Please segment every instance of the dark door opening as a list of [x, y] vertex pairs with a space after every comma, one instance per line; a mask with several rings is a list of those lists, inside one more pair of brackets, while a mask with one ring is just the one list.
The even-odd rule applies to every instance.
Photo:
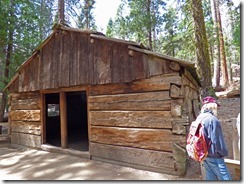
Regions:
[[68, 148], [70, 148], [81, 151], [88, 151], [89, 149], [88, 133], [87, 112], [87, 103], [86, 92], [84, 91], [82, 92], [67, 92], [66, 94], [67, 108], [67, 119], [68, 139]]
[[[66, 95], [67, 119], [67, 126], [68, 144], [68, 148], [69, 148], [81, 151], [89, 151], [88, 129], [87, 106], [86, 91], [80, 92], [67, 92]], [[58, 92], [53, 94], [45, 94], [46, 104], [46, 115], [45, 119], [46, 127], [46, 143], [54, 146], [61, 147], [61, 128], [60, 115], [61, 111], [60, 106], [60, 96]]]
[[61, 141], [60, 122], [60, 117], [59, 94], [57, 93], [53, 93], [55, 94], [46, 94], [46, 116], [46, 143], [59, 147], [61, 146]]

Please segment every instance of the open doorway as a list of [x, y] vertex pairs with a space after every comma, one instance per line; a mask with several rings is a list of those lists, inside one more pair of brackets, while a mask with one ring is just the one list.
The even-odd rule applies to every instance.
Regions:
[[[65, 92], [66, 96], [67, 118], [67, 126], [68, 144], [68, 148], [80, 151], [89, 151], [88, 129], [87, 106], [87, 100], [85, 90], [80, 92]], [[46, 124], [46, 143], [57, 147], [61, 147], [61, 130], [60, 113], [61, 113], [59, 97], [60, 98], [59, 93], [55, 93], [51, 94], [45, 94], [46, 104], [46, 116], [45, 120]]]
[[66, 92], [67, 110], [67, 119], [68, 139], [68, 147], [76, 150], [83, 151], [88, 151], [89, 147], [88, 142], [88, 133], [87, 112], [87, 103], [86, 92], [68, 92], [67, 94]]
[[59, 97], [59, 93], [56, 93], [52, 94], [46, 94], [46, 98], [45, 96], [46, 102], [46, 119], [46, 143], [50, 144], [54, 146], [60, 147], [61, 145], [61, 140], [60, 121], [60, 112]]

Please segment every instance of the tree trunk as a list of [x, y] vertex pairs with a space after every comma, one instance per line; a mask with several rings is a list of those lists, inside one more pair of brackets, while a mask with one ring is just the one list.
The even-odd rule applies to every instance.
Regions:
[[196, 64], [197, 68], [197, 72], [199, 76], [202, 87], [201, 96], [204, 97], [209, 95], [214, 96], [216, 96], [212, 86], [211, 75], [211, 69], [210, 62], [209, 49], [208, 42], [206, 34], [206, 30], [205, 25], [202, 4], [201, 0], [191, 0], [192, 12], [193, 17], [194, 21], [195, 37], [196, 50], [197, 60]]
[[58, 5], [58, 11], [59, 19], [59, 23], [64, 24], [65, 23], [64, 8], [64, 0], [59, 0]]
[[[11, 27], [8, 32], [8, 42], [6, 52], [5, 68], [4, 71], [4, 85], [5, 87], [8, 83], [9, 75], [9, 70], [10, 60], [13, 50], [13, 31], [12, 27]], [[2, 96], [0, 108], [0, 122], [3, 122], [4, 116], [7, 100], [7, 93], [8, 92], [4, 91], [2, 92]], [[13, 0], [12, 0], [9, 14], [12, 19], [14, 13], [13, 12]], [[14, 23], [11, 21], [8, 23], [13, 26], [14, 26]], [[0, 127], [0, 132], [2, 131], [2, 127]]]
[[148, 34], [149, 46], [151, 50], [152, 48], [152, 28], [151, 15], [150, 17], [151, 13], [151, 8], [150, 10], [151, 4], [151, 0], [146, 1], [148, 2], [147, 5], [147, 13], [149, 21], [148, 30]]
[[218, 87], [220, 84], [220, 49], [218, 29], [217, 22], [217, 17], [216, 4], [216, 0], [211, 0], [211, 6], [212, 16], [214, 24], [215, 33], [216, 39], [216, 43], [213, 47], [213, 50], [214, 54], [212, 54], [217, 56], [217, 58], [215, 58], [213, 57], [214, 64], [213, 77], [213, 85], [214, 87]]
[[[13, 48], [13, 44], [12, 46], [13, 40], [13, 31], [11, 31], [13, 30], [9, 31], [9, 43], [7, 47], [7, 51], [5, 63], [4, 78], [4, 85], [6, 86], [8, 82], [7, 81], [8, 77], [9, 79], [9, 70], [10, 60]], [[4, 91], [3, 90], [1, 103], [0, 110], [0, 122], [3, 122], [4, 116], [7, 100], [7, 93], [8, 92]]]
[[89, 8], [89, 0], [85, 0], [85, 7], [84, 5], [85, 9], [85, 17], [86, 21], [85, 19], [86, 29], [90, 28], [89, 27], [89, 10], [88, 12]]
[[214, 2], [216, 3], [217, 19], [217, 23], [219, 39], [220, 47], [221, 64], [221, 80], [220, 82], [221, 86], [226, 87], [227, 87], [227, 86], [229, 82], [228, 77], [227, 66], [225, 50], [223, 34], [222, 29], [221, 19], [219, 5], [219, 1], [217, 0]]

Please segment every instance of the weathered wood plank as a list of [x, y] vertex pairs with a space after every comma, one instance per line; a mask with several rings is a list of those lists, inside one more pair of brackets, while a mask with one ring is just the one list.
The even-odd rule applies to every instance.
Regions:
[[124, 72], [126, 72], [128, 66], [125, 66], [125, 61], [126, 57], [128, 57], [126, 53], [127, 47], [127, 45], [115, 43], [115, 42], [113, 43], [109, 43], [109, 47], [110, 45], [112, 49], [112, 53], [111, 70], [112, 68], [111, 75], [111, 79], [112, 83], [123, 83], [124, 81]]
[[11, 103], [11, 109], [14, 110], [39, 110], [40, 108], [40, 102], [38, 98], [34, 99], [30, 99], [22, 100], [24, 99], [16, 100], [12, 100]]
[[134, 56], [132, 58], [131, 56], [132, 67], [133, 65], [132, 71], [134, 74], [135, 79], [139, 79], [146, 78], [147, 76], [147, 75], [149, 68], [148, 63], [144, 57], [144, 54], [140, 52], [134, 52]]
[[189, 80], [186, 75], [183, 74], [182, 77], [182, 85], [187, 86], [188, 86], [194, 90], [197, 91], [199, 86], [197, 84], [191, 83], [193, 82]]
[[42, 56], [42, 74], [41, 78], [42, 84], [42, 88], [45, 89], [50, 88], [51, 84], [51, 77], [52, 73], [50, 72], [52, 67], [51, 66], [52, 64], [51, 59], [53, 52], [53, 48], [54, 38], [52, 38], [46, 45], [43, 49]]
[[[197, 82], [193, 77], [189, 71], [185, 68], [184, 70], [184, 74], [188, 80], [192, 81], [191, 82], [196, 88], [199, 87], [198, 83]], [[193, 87], [192, 87], [193, 89], [195, 88]]]
[[90, 53], [88, 57], [88, 72], [89, 70], [88, 76], [89, 84], [95, 84], [95, 82], [93, 81], [95, 81], [94, 77], [95, 79], [94, 64], [94, 53], [96, 52], [95, 48], [94, 39], [92, 38], [90, 38], [88, 44], [88, 53]]
[[26, 134], [13, 132], [11, 134], [11, 143], [16, 144], [22, 145], [35, 148], [40, 148], [41, 146], [41, 136], [29, 134]]
[[[135, 75], [133, 71], [133, 63], [131, 62], [133, 58], [129, 56], [130, 57], [127, 57], [123, 55], [124, 59], [124, 68], [125, 66], [124, 73], [124, 83], [133, 81], [135, 79]], [[127, 51], [128, 53], [128, 50]]]
[[161, 59], [157, 57], [151, 56], [149, 54], [148, 58], [149, 70], [150, 76], [160, 75], [163, 74], [163, 62], [165, 61], [161, 61]]
[[180, 86], [182, 85], [182, 79], [178, 72], [175, 72], [173, 73], [160, 75], [148, 78], [149, 79], [144, 79], [136, 81], [134, 81], [135, 84], [140, 83], [157, 83], [155, 84], [163, 83], [167, 83], [174, 84]]
[[26, 65], [24, 72], [24, 74], [23, 83], [19, 85], [22, 85], [22, 91], [28, 91], [29, 89], [29, 84], [30, 82], [29, 77], [30, 73], [30, 69], [29, 65]]
[[70, 52], [73, 52], [68, 48], [70, 48], [69, 39], [69, 35], [72, 33], [69, 33], [65, 35], [62, 35], [60, 39], [61, 41], [60, 49], [59, 64], [59, 87], [69, 86], [69, 67], [70, 62], [69, 58]]
[[30, 81], [28, 85], [28, 90], [26, 91], [30, 90], [28, 91], [37, 91], [35, 90], [39, 89], [38, 73], [39, 58], [39, 54], [37, 54], [33, 57], [33, 61], [29, 63], [30, 69], [29, 73], [30, 77], [29, 76], [30, 80], [28, 81]]
[[9, 114], [11, 121], [36, 121], [40, 121], [40, 110], [11, 110]]
[[138, 84], [131, 83], [128, 83], [124, 84], [116, 84], [98, 85], [92, 85], [90, 88], [90, 95], [100, 95], [111, 94], [130, 93], [145, 92], [156, 91], [169, 91], [170, 89], [170, 83], [161, 83], [157, 84], [153, 83], [136, 83]]
[[185, 145], [185, 136], [177, 135], [173, 135], [171, 130], [161, 129], [151, 129], [129, 128], [107, 127], [105, 127], [91, 126], [90, 133], [90, 141], [100, 143], [114, 145], [126, 146], [138, 148], [155, 150], [162, 151], [171, 151], [172, 153], [172, 144], [175, 143], [180, 144], [183, 148]]
[[132, 94], [114, 95], [94, 96], [90, 96], [88, 100], [90, 107], [89, 105], [90, 110], [159, 110], [166, 111], [171, 109], [171, 101], [169, 97], [169, 91], [162, 91], [162, 92], [140, 93]]
[[24, 79], [25, 71], [20, 71], [19, 78], [18, 90], [19, 92], [23, 92], [23, 85], [22, 85], [24, 81]]
[[170, 97], [173, 98], [179, 98], [180, 96], [180, 88], [179, 87], [175, 85], [171, 85], [170, 93]]
[[19, 84], [18, 86], [19, 82], [19, 75], [17, 76], [16, 77], [13, 81], [11, 85], [10, 85], [8, 89], [9, 89], [10, 92], [17, 92], [19, 88]]
[[89, 96], [89, 102], [92, 103], [110, 103], [114, 102], [135, 101], [155, 101], [164, 100], [168, 100], [170, 99], [169, 95], [169, 91], [157, 91], [157, 92], [139, 93], [126, 94], [108, 95], [93, 96]]
[[26, 133], [36, 135], [41, 135], [41, 123], [39, 122], [31, 122], [15, 121], [11, 121], [11, 131], [13, 132]]
[[182, 124], [174, 123], [172, 129], [172, 133], [177, 134], [187, 135], [186, 134], [186, 126], [185, 126]]
[[176, 100], [172, 100], [171, 103], [171, 113], [172, 117], [181, 117], [182, 113], [183, 99], [180, 99]]
[[53, 42], [54, 46], [53, 44], [53, 50], [50, 52], [52, 52], [51, 59], [52, 63], [51, 68], [50, 74], [51, 72], [51, 81], [50, 85], [51, 84], [50, 88], [55, 88], [59, 87], [59, 78], [58, 80], [59, 74], [58, 76], [59, 71], [59, 67], [60, 59], [59, 55], [61, 54], [60, 48], [61, 40], [61, 34], [57, 35], [59, 36], [56, 36]]
[[39, 92], [26, 92], [24, 93], [13, 93], [9, 94], [9, 98], [13, 99], [11, 100], [18, 99], [32, 99], [39, 98], [40, 95]]
[[163, 171], [174, 172], [174, 163], [173, 154], [168, 152], [157, 151], [151, 150], [140, 149], [128, 147], [116, 146], [110, 145], [106, 145], [95, 143], [90, 143], [90, 154], [93, 156], [104, 158], [111, 160], [116, 160], [121, 162], [134, 164], [137, 165], [141, 165], [155, 168], [159, 168], [163, 170]]
[[149, 64], [150, 76], [160, 75], [165, 74], [174, 73], [175, 71], [171, 69], [170, 64], [171, 62], [161, 58], [155, 56], [149, 55], [148, 56]]
[[[95, 42], [93, 43], [95, 51], [94, 54], [94, 76], [95, 77], [93, 85], [94, 84], [103, 84], [110, 83], [111, 81], [111, 66], [112, 55], [109, 48], [109, 44], [104, 40], [95, 40]], [[102, 47], [100, 46], [103, 45]]]
[[224, 159], [226, 165], [231, 175], [233, 180], [240, 181], [241, 179], [241, 164], [240, 160], [226, 159]]
[[129, 127], [135, 127], [154, 128], [172, 128], [172, 123], [171, 112], [169, 111], [90, 111], [90, 115], [91, 125], [104, 126], [108, 126]]
[[69, 59], [71, 62], [69, 64], [69, 86], [77, 85], [76, 84], [76, 78], [78, 78], [77, 71], [77, 61], [76, 54], [77, 56], [77, 51], [79, 47], [77, 47], [77, 43], [79, 39], [80, 38], [76, 37], [77, 32], [72, 32], [69, 36], [70, 39], [69, 40], [70, 48], [69, 49], [73, 52], [69, 52]]
[[178, 145], [174, 143], [173, 146], [173, 157], [175, 161], [174, 162], [174, 166], [175, 170], [177, 170], [179, 175], [185, 175], [186, 170], [187, 166], [186, 162], [187, 156], [187, 154], [185, 148], [183, 148]]
[[[78, 75], [73, 77], [77, 77], [77, 85], [82, 84], [89, 84], [89, 80], [93, 78], [93, 54], [90, 53], [91, 52], [90, 45], [90, 38], [89, 36], [85, 34], [77, 33], [78, 34], [77, 37], [78, 42], [77, 51], [77, 66], [74, 67], [77, 69], [77, 73]], [[90, 84], [92, 84], [91, 82]], [[88, 54], [89, 53], [89, 56]]]

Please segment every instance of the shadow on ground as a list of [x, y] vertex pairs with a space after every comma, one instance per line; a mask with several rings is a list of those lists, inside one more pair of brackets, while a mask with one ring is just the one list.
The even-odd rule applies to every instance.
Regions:
[[105, 163], [91, 160], [74, 156], [67, 155], [56, 153], [52, 153], [40, 150], [29, 149], [25, 148], [15, 148], [10, 145], [12, 144], [0, 144], [0, 175], [2, 180], [70, 180], [194, 180], [199, 178], [185, 178], [153, 172], [136, 169], [115, 165]]

